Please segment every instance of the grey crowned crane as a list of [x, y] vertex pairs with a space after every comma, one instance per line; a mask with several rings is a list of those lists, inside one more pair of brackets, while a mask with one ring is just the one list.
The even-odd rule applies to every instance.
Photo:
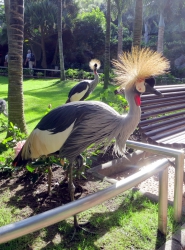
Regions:
[[101, 65], [100, 61], [96, 59], [92, 59], [89, 63], [89, 67], [93, 70], [94, 76], [94, 80], [84, 80], [80, 82], [71, 89], [68, 95], [68, 99], [66, 102], [66, 103], [76, 101], [81, 101], [87, 98], [90, 94], [95, 88], [97, 85], [99, 81], [99, 76], [97, 72]]
[[[88, 147], [93, 144], [95, 146], [104, 145], [104, 149], [115, 138], [114, 152], [124, 156], [125, 145], [126, 141], [137, 126], [140, 120], [141, 111], [140, 108], [140, 95], [146, 91], [161, 95], [160, 92], [154, 89], [153, 80], [147, 82], [145, 79], [148, 79], [152, 76], [160, 75], [166, 72], [169, 67], [169, 62], [159, 53], [146, 49], [140, 50], [134, 47], [130, 53], [123, 53], [118, 61], [113, 61], [117, 78], [118, 85], [124, 88], [125, 96], [129, 104], [129, 111], [126, 116], [121, 115], [108, 105], [102, 102], [96, 101], [82, 101], [72, 102], [56, 108], [52, 110], [46, 115], [41, 120], [29, 136], [26, 142], [13, 162], [13, 166], [24, 166], [30, 161], [38, 158], [42, 156], [48, 156], [52, 154], [56, 154], [62, 158], [66, 157], [69, 161], [69, 187], [71, 200], [74, 200], [74, 194], [75, 188], [73, 184], [72, 177], [73, 167], [77, 157]], [[75, 214], [74, 219], [74, 224], [77, 229], [79, 226]]]
[[0, 100], [0, 115], [2, 113], [3, 114], [7, 117], [8, 117], [7, 106], [7, 104], [5, 100], [1, 99]]

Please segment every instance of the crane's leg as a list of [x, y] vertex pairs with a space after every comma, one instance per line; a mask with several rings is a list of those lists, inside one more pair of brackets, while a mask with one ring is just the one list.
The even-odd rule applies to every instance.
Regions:
[[[73, 163], [70, 163], [69, 168], [69, 173], [68, 171], [69, 176], [69, 180], [68, 185], [71, 201], [74, 201], [75, 186], [73, 182]], [[74, 232], [71, 240], [73, 239], [75, 234], [76, 234], [76, 231], [80, 229], [81, 230], [83, 230], [87, 232], [95, 234], [93, 233], [95, 232], [92, 232], [86, 228], [82, 227], [88, 224], [88, 222], [86, 223], [80, 224], [80, 226], [77, 220], [77, 216], [75, 214], [74, 216], [74, 224], [75, 230]]]
[[[69, 173], [68, 171], [69, 179], [68, 186], [70, 195], [71, 201], [75, 201], [74, 200], [75, 186], [73, 182], [73, 163], [70, 163], [69, 168]], [[77, 221], [77, 217], [78, 216], [74, 215], [74, 224], [75, 228], [78, 228], [79, 226]]]
[[48, 194], [50, 194], [51, 190], [51, 185], [52, 175], [52, 171], [51, 166], [48, 166], [47, 170], [48, 168]]
[[79, 178], [81, 173], [84, 171], [84, 167], [83, 162], [84, 164], [84, 160], [82, 156], [83, 155], [78, 155], [76, 158], [76, 166], [78, 170], [77, 178], [78, 177]]

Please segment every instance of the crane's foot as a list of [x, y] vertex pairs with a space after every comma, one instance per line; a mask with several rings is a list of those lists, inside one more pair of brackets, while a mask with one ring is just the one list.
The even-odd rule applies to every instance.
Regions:
[[96, 232], [92, 231], [88, 228], [86, 226], [90, 224], [90, 222], [80, 223], [78, 223], [76, 215], [74, 215], [74, 228], [75, 228], [72, 236], [71, 241], [73, 240], [77, 232], [82, 231], [86, 232], [87, 233], [93, 234], [97, 234]]

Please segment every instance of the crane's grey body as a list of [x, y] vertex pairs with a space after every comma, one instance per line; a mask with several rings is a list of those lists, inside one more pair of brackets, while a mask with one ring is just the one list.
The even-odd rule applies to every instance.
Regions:
[[[116, 140], [114, 149], [115, 153], [120, 153], [118, 154], [123, 155], [126, 141], [131, 133], [134, 131], [140, 119], [140, 107], [135, 107], [138, 111], [136, 116], [132, 116], [130, 112], [127, 116], [122, 116], [117, 113], [114, 109], [103, 103], [93, 101], [95, 102], [88, 102], [74, 103], [72, 108], [78, 110], [74, 116], [76, 118], [75, 123], [75, 127], [66, 141], [59, 151], [60, 157], [65, 157], [72, 161], [88, 147], [92, 144], [98, 145], [103, 143], [105, 147], [109, 144], [111, 140], [115, 138]], [[67, 112], [67, 108], [65, 107], [65, 108]]]
[[7, 104], [5, 100], [1, 99], [0, 100], [0, 115], [2, 113], [3, 114], [7, 117], [8, 117], [7, 106]]
[[[40, 157], [39, 152], [33, 152], [37, 150], [33, 146], [33, 144], [38, 144], [38, 147], [43, 149], [42, 154], [48, 155], [56, 152], [52, 148], [47, 145], [47, 150], [44, 139], [41, 142], [41, 134], [47, 132], [44, 136], [51, 145], [55, 143], [60, 143], [60, 147], [58, 146], [58, 151], [61, 158], [66, 157], [71, 162], [89, 146], [93, 144], [97, 145], [102, 144], [106, 147], [114, 137], [116, 141], [114, 149], [115, 153], [122, 155], [124, 154], [125, 143], [129, 136], [135, 129], [140, 119], [140, 107], [136, 106], [133, 96], [135, 91], [131, 91], [132, 94], [128, 93], [126, 98], [130, 100], [131, 105], [129, 113], [125, 116], [121, 115], [108, 105], [104, 103], [96, 101], [89, 101], [73, 102], [59, 107], [49, 112], [38, 124], [28, 138], [24, 148], [28, 150], [23, 149], [22, 156], [23, 159], [33, 159], [33, 157]], [[60, 138], [59, 142], [56, 141]], [[36, 138], [34, 140], [30, 138]]]

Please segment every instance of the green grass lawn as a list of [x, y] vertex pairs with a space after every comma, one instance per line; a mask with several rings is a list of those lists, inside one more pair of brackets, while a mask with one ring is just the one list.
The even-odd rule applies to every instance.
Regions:
[[[142, 250], [154, 250], [159, 248], [166, 240], [164, 236], [158, 232], [157, 228], [158, 224], [158, 204], [153, 203], [139, 193], [129, 191], [117, 196], [110, 200], [79, 214], [77, 219], [85, 221], [88, 220], [92, 226], [92, 231], [97, 232], [93, 234], [82, 231], [76, 234], [74, 240], [71, 240], [74, 230], [73, 225], [73, 218], [71, 217], [66, 220], [49, 227], [30, 234], [0, 245], [0, 250], [28, 250], [26, 249], [39, 250], [43, 249], [48, 250], [97, 250], [101, 249], [106, 250], [131, 250], [135, 249]], [[0, 210], [0, 226], [15, 221], [22, 216], [21, 211], [15, 207], [5, 206], [9, 198], [9, 192], [3, 194], [5, 195], [0, 194], [0, 200], [4, 202]], [[177, 228], [177, 224], [173, 222], [173, 209], [169, 206], [168, 213], [168, 231], [167, 240]], [[104, 188], [105, 183], [101, 185]]]

